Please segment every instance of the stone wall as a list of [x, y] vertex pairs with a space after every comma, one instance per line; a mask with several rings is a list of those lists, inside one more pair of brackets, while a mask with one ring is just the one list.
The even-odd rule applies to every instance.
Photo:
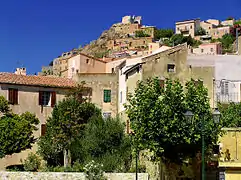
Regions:
[[[31, 180], [57, 180], [55, 179], [62, 180], [86, 180], [84, 173], [69, 173], [45, 172], [41, 173], [21, 172], [0, 172], [0, 180]], [[108, 180], [134, 180], [135, 178], [135, 173], [106, 173], [105, 176], [106, 176]], [[147, 173], [139, 173], [138, 176], [138, 180], [148, 180], [149, 178]]]

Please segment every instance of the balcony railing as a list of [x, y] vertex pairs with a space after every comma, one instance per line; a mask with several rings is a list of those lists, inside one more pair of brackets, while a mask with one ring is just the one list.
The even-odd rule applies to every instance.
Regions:
[[216, 101], [222, 103], [238, 102], [241, 102], [240, 97], [241, 99], [240, 93], [230, 93], [224, 94], [220, 93], [216, 93]]

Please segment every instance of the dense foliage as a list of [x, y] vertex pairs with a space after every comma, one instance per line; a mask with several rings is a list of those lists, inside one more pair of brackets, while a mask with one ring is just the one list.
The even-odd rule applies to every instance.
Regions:
[[39, 147], [39, 152], [42, 157], [47, 163], [48, 167], [52, 167], [53, 170], [59, 169], [66, 164], [65, 159], [67, 155], [68, 163], [64, 168], [65, 170], [69, 169], [71, 165], [80, 164], [84, 165], [94, 160], [98, 163], [102, 163], [104, 171], [123, 171], [128, 167], [128, 163], [130, 159], [130, 143], [129, 139], [124, 132], [124, 124], [118, 119], [103, 119], [101, 112], [94, 104], [88, 102], [88, 98], [85, 98], [92, 90], [84, 86], [84, 82], [82, 84], [68, 94], [67, 98], [57, 104], [53, 109], [52, 116], [48, 118], [46, 126], [47, 126], [46, 134], [42, 137], [38, 143]]
[[146, 33], [142, 30], [139, 30], [135, 32], [135, 37], [150, 37], [150, 35]]
[[198, 36], [206, 35], [206, 31], [201, 27], [200, 27], [196, 30], [195, 35]]
[[43, 158], [43, 159], [47, 161], [49, 165], [57, 166], [63, 164], [63, 155], [64, 151], [68, 151], [68, 156], [72, 156], [69, 151], [72, 144], [77, 139], [82, 137], [84, 128], [86, 124], [92, 117], [96, 116], [100, 116], [100, 110], [93, 104], [87, 102], [79, 103], [78, 99], [71, 98], [67, 98], [54, 107], [52, 114], [52, 116], [48, 118], [46, 125], [46, 132], [45, 136], [41, 137], [39, 143], [39, 152]]
[[28, 112], [18, 115], [11, 112], [9, 107], [8, 102], [3, 96], [0, 96], [0, 110], [1, 114], [0, 121], [0, 156], [1, 158], [7, 155], [11, 155], [15, 153], [18, 153], [24, 150], [28, 149], [32, 147], [32, 145], [36, 140], [33, 134], [33, 132], [37, 130], [36, 124], [37, 126], [39, 123], [39, 121], [36, 117], [36, 116]]
[[171, 29], [156, 29], [154, 34], [154, 38], [157, 40], [160, 40], [162, 38], [170, 38], [174, 35], [174, 31]]
[[219, 104], [219, 108], [222, 115], [223, 128], [224, 127], [241, 127], [241, 103], [233, 103], [233, 102], [229, 104], [225, 106], [226, 105]]
[[174, 34], [170, 39], [166, 39], [162, 42], [166, 45], [169, 46], [175, 46], [179, 44], [187, 43], [189, 45], [193, 47], [197, 47], [202, 43], [199, 41], [194, 39], [190, 36], [184, 36], [181, 34]]
[[[189, 158], [194, 158], [201, 149], [201, 130], [200, 125], [202, 121], [205, 121], [205, 139], [207, 147], [212, 147], [216, 142], [221, 130], [221, 126], [214, 124], [211, 114], [211, 110], [207, 90], [201, 83], [196, 83], [192, 80], [183, 87], [178, 80], [174, 81], [168, 80], [166, 81], [165, 88], [161, 88], [159, 78], [154, 78], [139, 82], [138, 88], [135, 90], [135, 94], [129, 98], [129, 104], [126, 105], [128, 117], [130, 118], [132, 130], [135, 132], [135, 140], [140, 149], [149, 149], [153, 154], [153, 160], [161, 160], [166, 163], [169, 162], [177, 164], [181, 164]], [[184, 114], [187, 110], [191, 110], [194, 114], [194, 118], [191, 121], [186, 118]]]
[[124, 172], [129, 169], [131, 152], [131, 147], [129, 138], [124, 132], [125, 126], [118, 118], [112, 119], [113, 118], [105, 119], [98, 117], [92, 119], [87, 125], [86, 129], [84, 133], [84, 137], [78, 142], [78, 146], [73, 146], [73, 155], [77, 159], [81, 160], [86, 163], [92, 160], [96, 161], [95, 162], [103, 164], [103, 170], [106, 172], [110, 172], [115, 171]]

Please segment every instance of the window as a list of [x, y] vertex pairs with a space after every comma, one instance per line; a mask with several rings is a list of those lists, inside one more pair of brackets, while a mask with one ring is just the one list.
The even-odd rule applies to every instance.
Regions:
[[175, 72], [175, 65], [173, 64], [168, 64], [167, 67], [167, 72]]
[[114, 68], [111, 69], [112, 73], [116, 72], [114, 70]]
[[89, 59], [86, 59], [86, 64], [88, 64], [89, 63]]
[[120, 93], [120, 103], [122, 103], [122, 90]]
[[14, 89], [10, 88], [8, 90], [8, 100], [10, 104], [14, 105], [18, 104], [18, 89]]
[[103, 118], [106, 119], [110, 118], [111, 116], [111, 112], [104, 112], [103, 114]]
[[41, 136], [44, 136], [46, 132], [46, 124], [41, 124]]
[[191, 24], [190, 29], [192, 29], [192, 25]]
[[223, 95], [227, 95], [228, 93], [228, 87], [229, 85], [227, 81], [225, 82], [221, 82], [221, 94]]
[[210, 51], [213, 52], [213, 48], [210, 48]]
[[143, 41], [143, 44], [146, 44], [146, 41]]
[[205, 52], [204, 51], [204, 49], [201, 49], [201, 53]]
[[39, 94], [39, 105], [44, 106], [49, 106], [54, 107], [56, 103], [56, 92], [40, 91]]
[[104, 102], [107, 103], [111, 102], [111, 90], [104, 90]]

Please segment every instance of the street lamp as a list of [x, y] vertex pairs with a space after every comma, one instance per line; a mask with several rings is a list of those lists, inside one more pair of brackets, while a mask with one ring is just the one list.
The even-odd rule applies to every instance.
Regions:
[[[203, 115], [201, 115], [201, 129], [202, 145], [202, 180], [205, 180], [205, 132], [204, 134], [205, 130], [205, 124], [206, 126]], [[219, 121], [221, 114], [218, 110], [217, 107], [212, 114], [214, 122], [215, 123], [219, 123]], [[189, 122], [191, 122], [194, 116], [194, 114], [190, 111], [188, 110], [184, 115]]]

